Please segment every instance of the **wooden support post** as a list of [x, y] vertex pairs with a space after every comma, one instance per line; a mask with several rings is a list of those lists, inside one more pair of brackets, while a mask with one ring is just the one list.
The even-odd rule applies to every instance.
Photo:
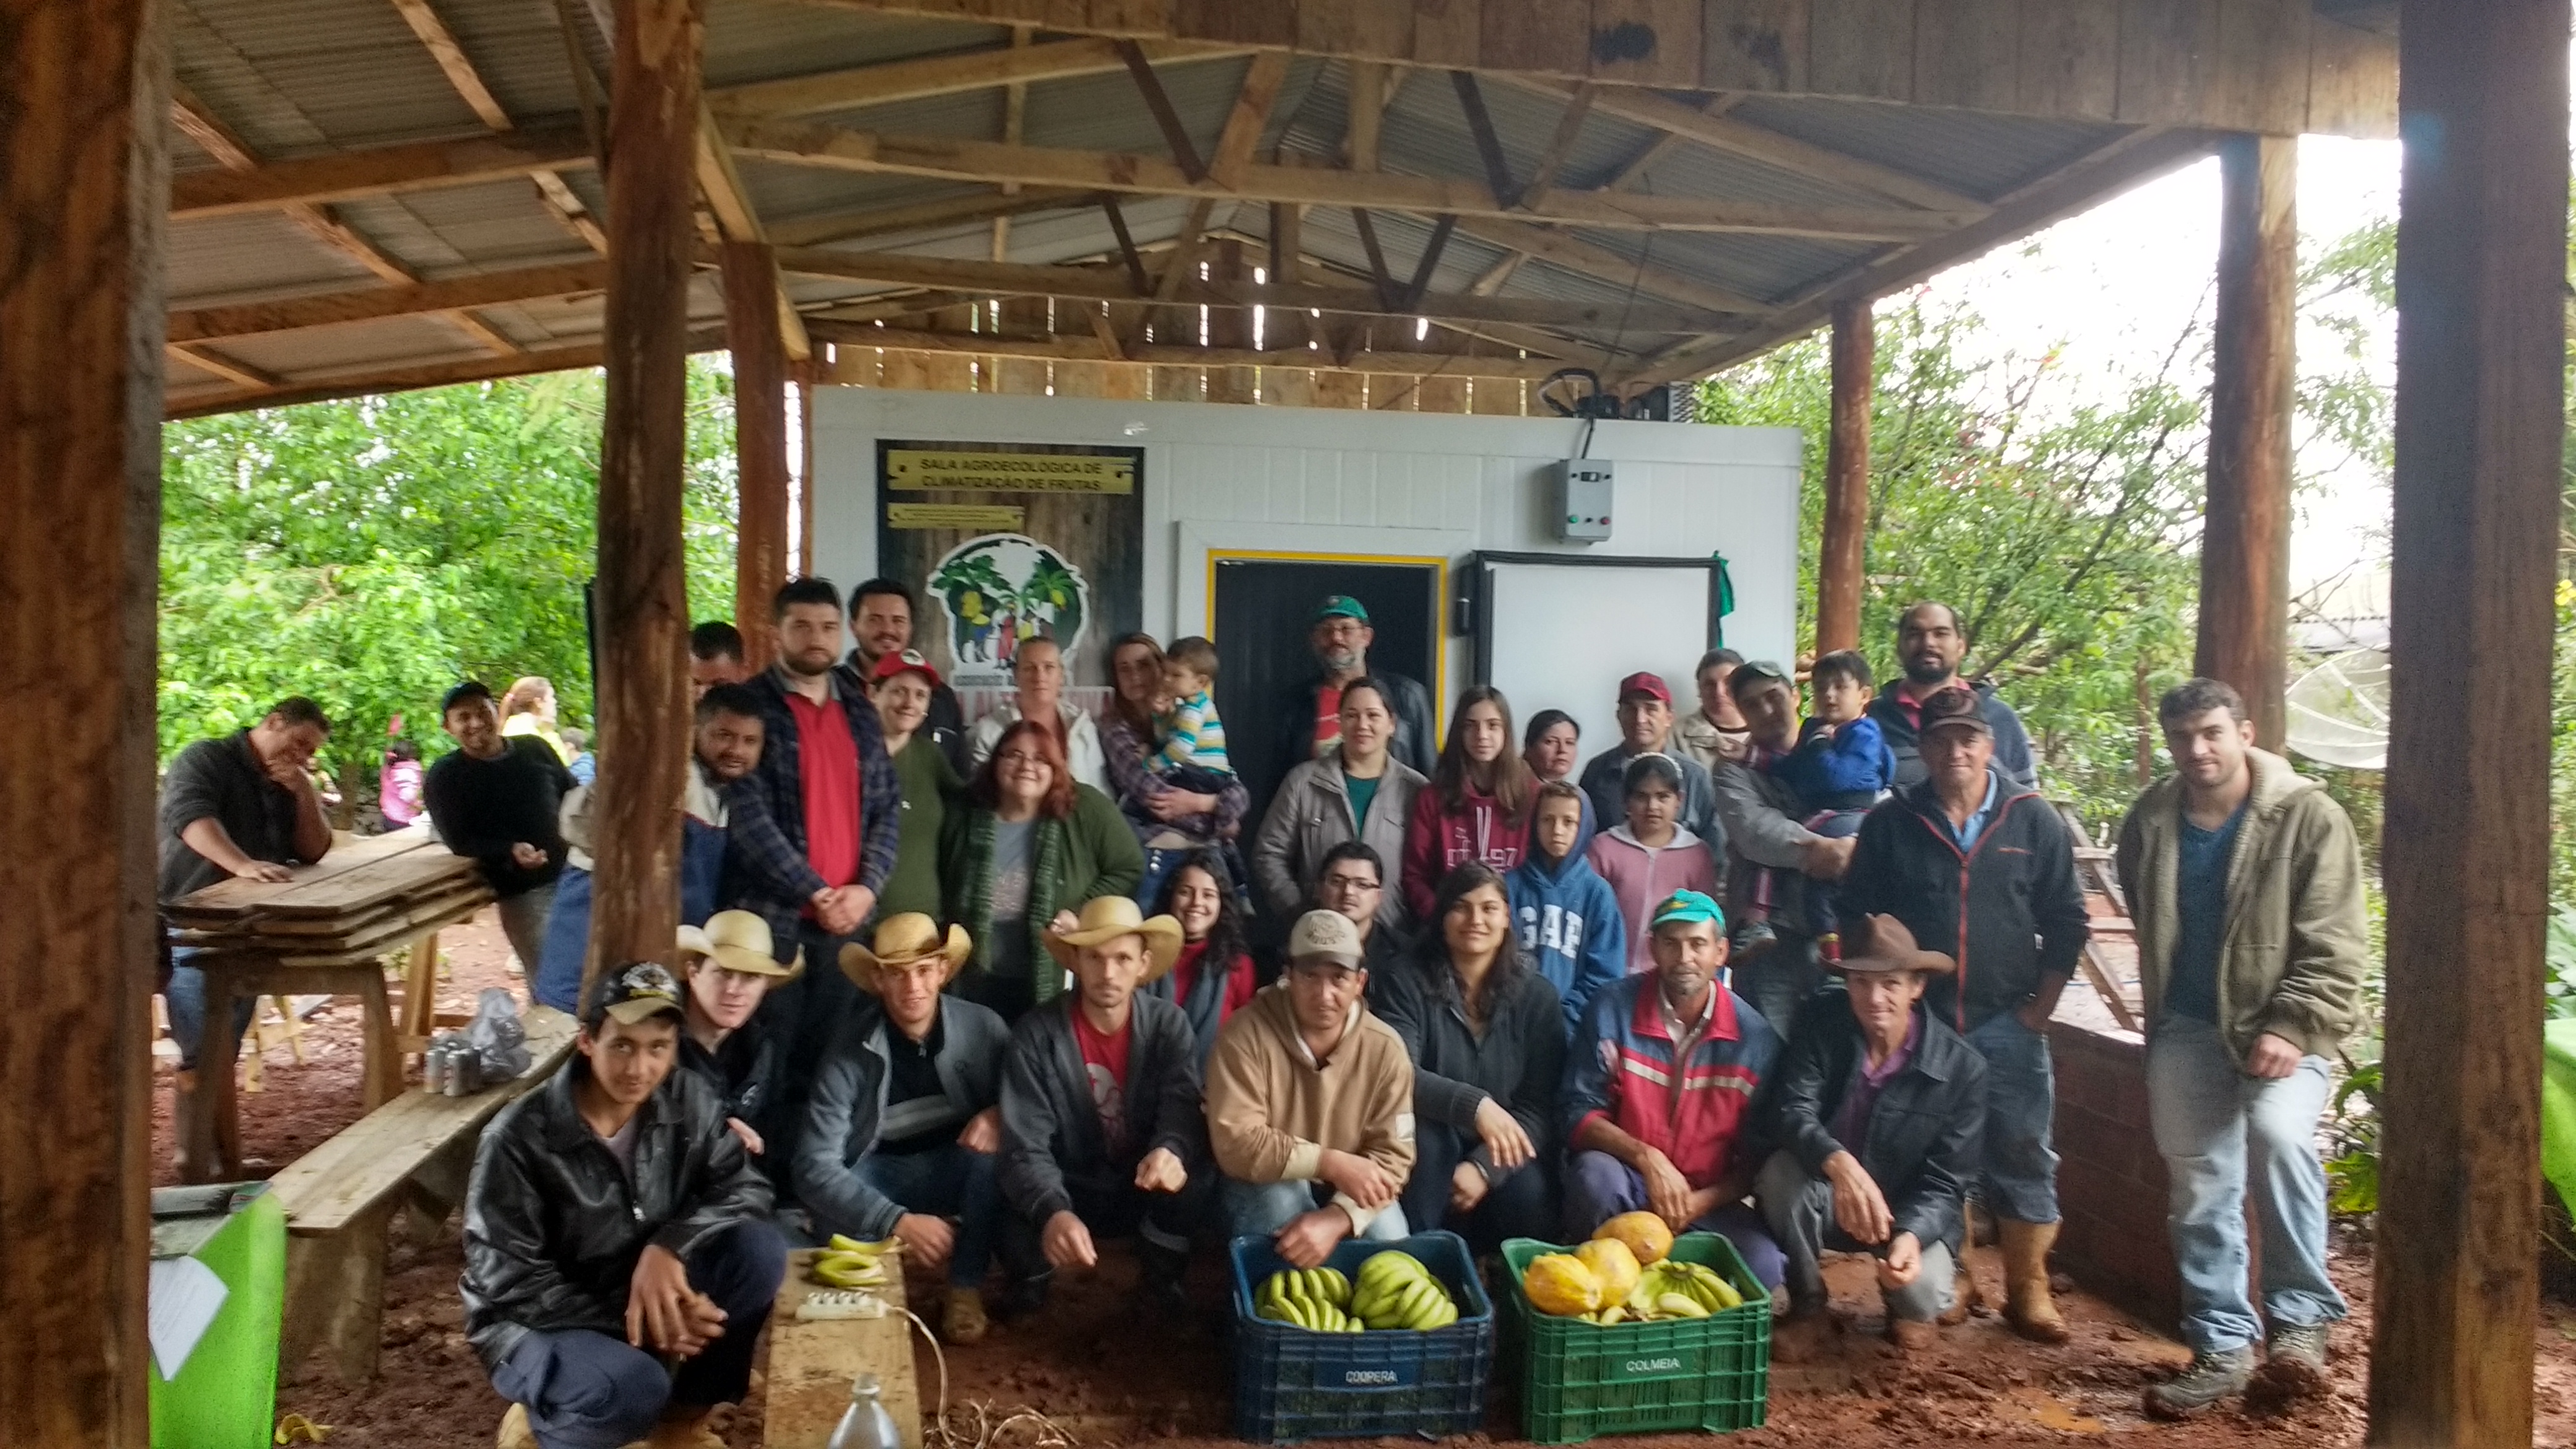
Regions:
[[2398, 329], [2392, 593], [2393, 697], [2382, 864], [2388, 911], [2380, 1215], [2373, 1237], [2376, 1305], [2369, 1389], [2370, 1444], [2422, 1449], [2529, 1444], [2533, 1437], [2545, 913], [2547, 909], [2553, 607], [2561, 514], [2567, 206], [2570, 0], [2484, 6], [2469, 18], [2439, 0], [2401, 0], [2401, 130], [2405, 136], [2396, 279]]
[[2297, 270], [2296, 137], [2242, 135], [2222, 144], [2222, 213], [2213, 350], [2213, 381], [2195, 673], [2233, 684], [2245, 699], [2261, 748], [2281, 750], [2285, 721]]
[[688, 750], [687, 631], [682, 518], [688, 308], [704, 0], [616, 0], [607, 179], [610, 240], [604, 326], [606, 381], [598, 508], [599, 735], [593, 918], [584, 980], [616, 962], [670, 957], [678, 920], [679, 810]]
[[1859, 647], [1867, 536], [1870, 511], [1869, 480], [1875, 344], [1873, 306], [1868, 300], [1837, 303], [1833, 309], [1830, 342], [1830, 429], [1825, 481], [1825, 505], [1818, 571], [1815, 652], [1819, 654]]
[[[1255, 369], [1247, 365], [1211, 366], [1206, 373], [1205, 398], [1210, 402], [1249, 404], [1257, 400]], [[1253, 344], [1252, 310], [1249, 306], [1211, 308], [1209, 315], [1208, 345], [1218, 348], [1250, 349]], [[1228, 237], [1217, 244], [1211, 262], [1212, 280], [1240, 283], [1250, 282], [1250, 271], [1241, 241]]]
[[777, 273], [770, 245], [752, 242], [725, 242], [721, 251], [728, 341], [733, 367], [737, 437], [738, 517], [734, 619], [744, 638], [747, 667], [764, 670], [775, 657], [776, 643], [771, 604], [777, 589], [787, 578], [788, 473], [785, 404], [787, 362], [778, 314]]
[[154, 703], [169, 67], [165, 7], [151, 0], [41, 0], [11, 6], [0, 33], [0, 341], [0, 713], [0, 727], [16, 745], [0, 758], [0, 827], [41, 849], [13, 851], [0, 874], [12, 926], [0, 940], [0, 1250], [12, 1266], [0, 1278], [0, 1390], [9, 1442], [139, 1449], [149, 1438], [145, 1336], [153, 908]]

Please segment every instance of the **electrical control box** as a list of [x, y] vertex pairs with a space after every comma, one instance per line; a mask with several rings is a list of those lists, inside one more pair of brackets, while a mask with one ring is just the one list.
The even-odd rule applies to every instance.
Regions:
[[1558, 541], [1575, 543], [1593, 543], [1611, 540], [1615, 474], [1613, 461], [1574, 458], [1558, 466], [1553, 494], [1553, 526]]

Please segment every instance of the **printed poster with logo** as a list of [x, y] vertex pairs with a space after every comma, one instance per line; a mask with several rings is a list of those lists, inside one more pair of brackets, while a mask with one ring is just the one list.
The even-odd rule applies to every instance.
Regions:
[[915, 587], [921, 599], [914, 642], [961, 692], [1008, 689], [1012, 659], [1021, 643], [1034, 638], [1053, 639], [1065, 654], [1069, 682], [1085, 699], [1109, 683], [1108, 654], [1112, 640], [1142, 627], [1143, 449], [1072, 445], [879, 440], [879, 556], [882, 573]]

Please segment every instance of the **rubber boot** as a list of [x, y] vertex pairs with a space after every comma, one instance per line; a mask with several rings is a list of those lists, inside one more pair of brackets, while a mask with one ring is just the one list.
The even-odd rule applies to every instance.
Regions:
[[2041, 1343], [2064, 1343], [2071, 1335], [2053, 1300], [2046, 1257], [2060, 1230], [2057, 1223], [2038, 1224], [1999, 1218], [2006, 1273], [2006, 1318], [2016, 1335]]

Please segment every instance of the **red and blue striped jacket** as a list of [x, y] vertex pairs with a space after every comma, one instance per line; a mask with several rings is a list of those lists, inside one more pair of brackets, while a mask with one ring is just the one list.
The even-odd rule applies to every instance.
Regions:
[[1746, 1127], [1754, 1094], [1782, 1048], [1778, 1034], [1755, 1009], [1720, 986], [1710, 1027], [1685, 1064], [1674, 1062], [1674, 1041], [1659, 1006], [1660, 975], [1649, 970], [1599, 989], [1589, 1001], [1569, 1059], [1562, 1104], [1567, 1141], [1593, 1116], [1603, 1116], [1638, 1140], [1663, 1151], [1694, 1189], [1706, 1187], [1726, 1176]]

